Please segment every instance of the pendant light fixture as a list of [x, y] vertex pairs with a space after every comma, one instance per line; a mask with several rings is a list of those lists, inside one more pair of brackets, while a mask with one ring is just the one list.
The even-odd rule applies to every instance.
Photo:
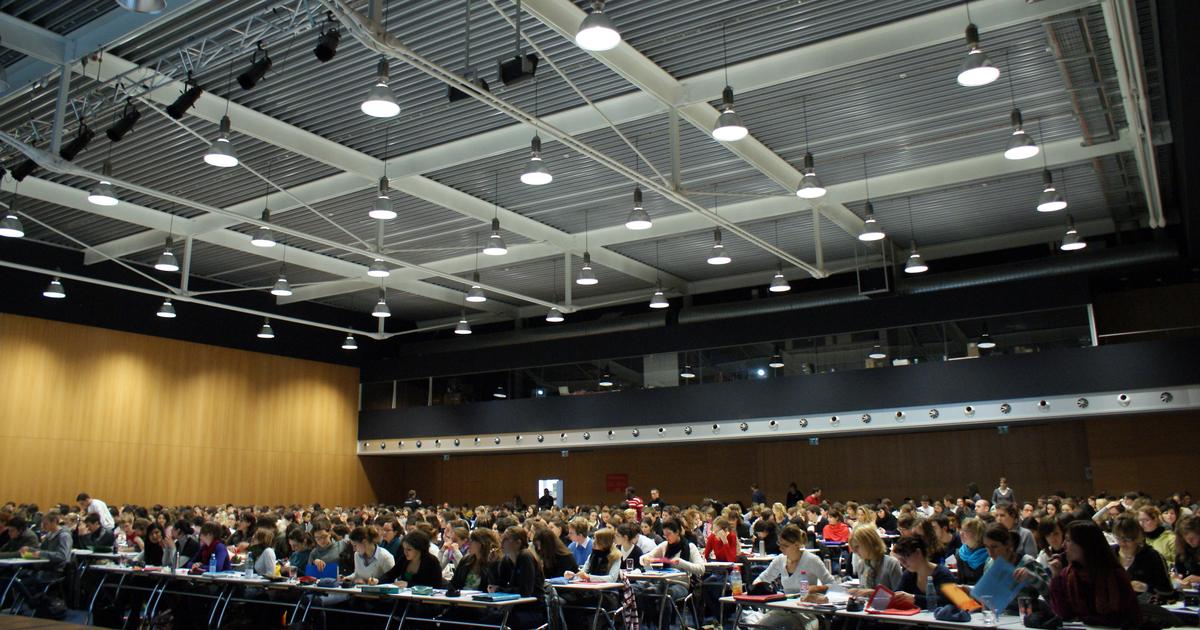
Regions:
[[[551, 307], [549, 309], [544, 320], [549, 323], [560, 323], [566, 320], [563, 314], [557, 307]], [[558, 265], [554, 264], [552, 267], [552, 282], [554, 294], [553, 300], [556, 304], [558, 302], [557, 281], [557, 277]]]
[[863, 158], [864, 170], [864, 184], [866, 195], [864, 225], [858, 237], [859, 241], [870, 242], [878, 241], [887, 237], [885, 233], [875, 217], [873, 205], [870, 200], [869, 191], [869, 179], [867, 163], [867, 156], [864, 152]]
[[669, 301], [666, 297], [662, 289], [660, 271], [660, 241], [656, 241], [656, 263], [655, 267], [656, 275], [656, 288], [652, 295], [649, 305], [651, 309], [664, 309], [670, 306]]
[[805, 141], [805, 154], [803, 160], [802, 177], [796, 192], [797, 196], [806, 199], [817, 199], [825, 196], [827, 191], [815, 173], [814, 159], [809, 147], [808, 124], [807, 118], [806, 97], [802, 97], [802, 107]]
[[55, 299], [62, 299], [66, 297], [65, 289], [59, 277], [53, 277], [41, 294], [45, 297]]
[[581, 23], [574, 38], [576, 42], [583, 50], [599, 52], [611, 50], [621, 42], [621, 36], [611, 19], [603, 11], [605, 4], [603, 0], [592, 0], [592, 10]]
[[777, 345], [774, 354], [769, 358], [768, 367], [774, 369], [780, 369], [786, 366], [781, 350]]
[[177, 314], [170, 298], [166, 298], [156, 313], [157, 317], [169, 319], [176, 318]]
[[[697, 374], [691, 365], [686, 363], [681, 370], [679, 376], [684, 379], [688, 379], [688, 380], [696, 378]], [[685, 355], [685, 362], [686, 360], [686, 353]]]
[[1065, 251], [1074, 251], [1081, 250], [1087, 247], [1087, 242], [1081, 237], [1076, 228], [1072, 216], [1068, 215], [1068, 220], [1067, 229], [1060, 245], [1060, 250]]
[[358, 346], [354, 335], [348, 334], [341, 344], [341, 348], [345, 350], [357, 350]]
[[264, 322], [260, 328], [256, 336], [261, 339], [275, 339], [275, 334], [268, 318], [264, 318]]
[[[105, 207], [118, 205], [118, 200], [114, 188], [108, 180], [111, 175], [112, 166], [109, 159], [105, 159], [102, 165], [102, 176], [98, 182], [90, 189], [87, 199], [92, 204]], [[112, 143], [110, 141], [109, 152], [111, 156]]]
[[479, 272], [475, 271], [472, 277], [472, 285], [466, 294], [465, 299], [466, 302], [475, 303], [482, 303], [487, 301], [487, 298], [479, 284], [480, 279]]
[[[651, 229], [653, 224], [648, 214], [644, 208], [643, 194], [640, 185], [635, 185], [635, 189], [633, 193], [633, 207], [625, 223], [625, 228], [636, 231]], [[640, 154], [638, 151], [638, 139], [635, 138], [634, 143], [635, 165], [635, 171], [640, 177]]]
[[734, 92], [729, 83], [726, 32], [725, 25], [723, 22], [721, 31], [723, 52], [723, 65], [726, 85], [722, 92], [722, 103], [721, 112], [712, 131], [713, 138], [722, 142], [733, 142], [743, 139], [748, 135], [748, 131], [739, 115], [734, 110]]
[[390, 276], [390, 271], [383, 260], [376, 258], [371, 263], [368, 268], [367, 275], [374, 278], [385, 278]]
[[371, 313], [373, 317], [380, 318], [387, 318], [391, 316], [390, 310], [386, 301], [385, 289], [382, 286], [379, 290], [379, 297]]
[[713, 233], [714, 244], [710, 251], [710, 255], [707, 259], [707, 263], [711, 265], [722, 265], [729, 264], [732, 260], [726, 251], [722, 242], [722, 236], [720, 228], [716, 226]]
[[588, 248], [588, 211], [585, 209], [585, 251], [583, 255], [583, 263], [575, 283], [582, 286], [592, 286], [598, 284], [598, 280], [595, 275], [591, 263], [590, 252]]
[[[783, 272], [783, 263], [781, 259], [777, 264], [777, 269], [770, 282], [769, 291], [775, 293], [782, 293], [790, 291], [791, 287]], [[779, 250], [778, 221], [774, 221], [774, 227], [775, 247]]]
[[491, 223], [491, 232], [481, 253], [491, 256], [501, 256], [507, 254], [507, 247], [500, 231], [500, 222], [498, 217], [499, 199], [499, 192], [498, 188], [499, 178], [499, 172], [495, 173], [494, 194], [494, 216]]
[[[541, 142], [535, 123], [535, 134], [531, 141], [531, 157], [520, 178], [524, 184], [537, 186], [549, 184], [553, 181], [553, 176], [548, 170], [541, 156]], [[538, 119], [538, 84], [535, 79], [535, 121]]]
[[366, 115], [378, 118], [389, 118], [397, 116], [402, 111], [397, 102], [393, 91], [388, 84], [389, 78], [389, 62], [386, 57], [382, 57], [377, 64], [377, 78], [375, 84], [370, 89], [367, 96], [360, 106], [361, 111]]
[[460, 319], [453, 332], [458, 335], [469, 335], [473, 332], [469, 323], [465, 316], [465, 310], [460, 314]]
[[[1068, 203], [1064, 194], [1058, 190], [1054, 183], [1051, 173], [1048, 167], [1048, 157], [1043, 149], [1042, 154], [1043, 168], [1042, 176], [1043, 182], [1043, 192], [1039, 195], [1038, 204], [1036, 208], [1038, 212], [1052, 212], [1067, 209]], [[1039, 119], [1038, 126], [1040, 143], [1045, 147], [1045, 141], [1041, 121]]]
[[1010, 160], [1020, 160], [1035, 157], [1039, 152], [1039, 147], [1030, 134], [1024, 129], [1022, 113], [1015, 103], [1015, 90], [1010, 62], [1010, 70], [1008, 78], [1012, 108], [1010, 115], [1010, 120], [1012, 131], [1006, 145], [1004, 157]]
[[22, 223], [16, 212], [18, 197], [17, 191], [19, 186], [19, 181], [14, 182], [14, 187], [9, 206], [5, 213], [4, 218], [0, 220], [0, 236], [11, 238], [22, 238], [25, 234]]
[[293, 292], [287, 279], [286, 274], [286, 267], [285, 263], [281, 263], [280, 270], [278, 277], [270, 292], [273, 295], [279, 297], [285, 297], [293, 295]]
[[387, 176], [387, 169], [390, 144], [390, 126], [385, 122], [385, 142], [383, 152], [383, 173], [378, 182], [377, 195], [368, 212], [368, 216], [373, 219], [383, 221], [391, 220], [397, 217], [394, 206], [389, 194], [389, 180]]
[[[264, 226], [260, 226], [252, 233], [251, 242], [253, 246], [265, 248], [275, 247], [276, 243], [272, 230], [268, 227]], [[270, 210], [265, 207], [260, 217], [261, 221], [266, 222], [270, 221]]]
[[167, 272], [177, 272], [180, 268], [177, 259], [173, 253], [172, 248], [173, 242], [171, 236], [167, 236], [165, 242], [164, 249], [158, 258], [154, 266], [156, 270]]
[[965, 37], [968, 47], [968, 53], [957, 76], [957, 81], [960, 85], [970, 87], [987, 85], [995, 81], [1000, 76], [1000, 70], [994, 66], [984, 51], [980, 48], [980, 39], [977, 26], [971, 21], [969, 3], [966, 5], [968, 24], [965, 33]]
[[[505, 387], [501, 385], [496, 388], [493, 392], [493, 397], [497, 399], [507, 399], [508, 395]], [[468, 332], [462, 334], [470, 334]]]
[[908, 258], [906, 262], [904, 272], [910, 274], [916, 274], [928, 271], [928, 267], [921, 257], [915, 241], [915, 230], [913, 220], [911, 196], [907, 201], [910, 224], [910, 250]]
[[995, 348], [997, 344], [994, 339], [990, 336], [987, 323], [983, 322], [980, 336], [976, 342], [976, 347], [982, 349], [989, 350]]
[[605, 388], [609, 388], [614, 386], [614, 381], [609, 373], [605, 372], [601, 376], [597, 384], [601, 387]]
[[204, 157], [205, 162], [212, 166], [224, 168], [236, 167], [239, 163], [236, 148], [230, 140], [231, 130], [231, 121], [227, 114], [221, 117], [218, 137], [210, 146]]

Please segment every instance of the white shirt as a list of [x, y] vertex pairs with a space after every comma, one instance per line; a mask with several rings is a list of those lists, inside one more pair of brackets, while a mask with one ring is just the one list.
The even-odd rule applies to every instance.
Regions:
[[373, 557], [365, 558], [362, 554], [354, 553], [354, 563], [355, 567], [354, 578], [358, 580], [366, 581], [371, 578], [379, 579], [394, 567], [395, 563], [393, 555], [385, 549], [377, 545]]
[[96, 513], [100, 519], [100, 524], [103, 529], [112, 530], [115, 528], [115, 523], [113, 518], [106, 503], [98, 499], [91, 499], [87, 509], [88, 514]]
[[640, 549], [643, 555], [645, 555], [653, 552], [657, 545], [654, 540], [640, 533], [635, 545]]
[[823, 561], [816, 555], [805, 550], [797, 564], [795, 573], [787, 574], [787, 557], [783, 554], [776, 556], [768, 566], [766, 570], [755, 579], [755, 583], [769, 583], [780, 577], [785, 593], [794, 594], [800, 592], [801, 578], [806, 573], [810, 586], [820, 584], [825, 585], [834, 584], [834, 578], [825, 567]]

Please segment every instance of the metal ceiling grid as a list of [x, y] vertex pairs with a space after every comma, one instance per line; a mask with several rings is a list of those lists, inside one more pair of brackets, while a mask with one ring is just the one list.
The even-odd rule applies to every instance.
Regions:
[[[562, 303], [565, 298], [564, 286], [564, 257], [556, 256], [499, 267], [493, 267], [481, 270], [480, 275], [483, 282], [544, 300], [554, 300], [557, 292], [558, 303]], [[593, 268], [599, 283], [592, 286], [574, 285], [574, 280], [582, 264], [581, 259], [573, 256], [571, 260], [571, 270], [569, 280], [572, 284], [573, 299], [578, 299], [633, 290], [646, 289], [650, 286], [647, 282], [621, 273], [593, 262]], [[461, 285], [456, 285], [439, 278], [428, 278], [424, 281], [461, 290]], [[471, 278], [471, 272], [456, 274], [464, 278]]]
[[[144, 231], [145, 227], [89, 213], [85, 213], [56, 204], [20, 196], [16, 206], [18, 211], [26, 213], [35, 219], [67, 234], [70, 238], [63, 236], [32, 221], [24, 221], [26, 238], [34, 241], [63, 246], [73, 249], [82, 249], [80, 243], [73, 239], [77, 239], [88, 245], [94, 246], [112, 239], [119, 238]], [[3, 195], [3, 203], [6, 205], [12, 202], [12, 195]]]
[[[0, 13], [4, 13], [61, 35], [65, 35], [108, 13], [115, 5], [109, 0], [0, 0]], [[24, 54], [5, 49], [0, 54], [0, 65], [10, 66], [24, 58]]]
[[[392, 290], [386, 290], [386, 300], [392, 313], [392, 319], [403, 321], [426, 321], [456, 315], [461, 311], [446, 303]], [[378, 287], [364, 290], [315, 300], [320, 303], [358, 313], [369, 313], [377, 302], [379, 295]]]

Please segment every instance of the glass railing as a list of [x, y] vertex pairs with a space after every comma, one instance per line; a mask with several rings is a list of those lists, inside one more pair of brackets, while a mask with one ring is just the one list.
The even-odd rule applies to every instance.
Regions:
[[885, 369], [930, 362], [982, 359], [997, 355], [1017, 354], [1094, 345], [1089, 308], [1082, 306], [872, 330], [863, 330], [715, 348], [600, 359], [589, 362], [528, 367], [512, 370], [362, 384], [362, 410], [397, 409], [436, 405], [452, 405], [559, 396], [605, 395], [622, 391], [668, 387], [686, 387], [725, 382], [766, 379], [864, 369]]

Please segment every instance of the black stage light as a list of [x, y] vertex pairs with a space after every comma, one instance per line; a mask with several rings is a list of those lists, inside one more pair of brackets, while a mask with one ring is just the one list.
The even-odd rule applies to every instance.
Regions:
[[37, 163], [32, 159], [27, 159], [11, 171], [11, 174], [14, 180], [18, 182], [22, 181], [37, 168]]
[[499, 74], [502, 81], [506, 86], [513, 86], [534, 78], [539, 59], [536, 54], [530, 53], [516, 56], [512, 59], [499, 61]]
[[135, 107], [131, 101], [127, 101], [118, 120], [106, 130], [106, 134], [112, 142], [120, 142], [126, 134], [133, 129], [134, 125], [141, 118], [141, 112]]
[[336, 54], [338, 45], [340, 41], [340, 34], [335, 24], [330, 24], [319, 36], [317, 45], [314, 49], [314, 54], [319, 61], [324, 62], [330, 61]]
[[250, 68], [237, 77], [237, 81], [243, 90], [249, 90], [256, 86], [266, 73], [272, 67], [272, 62], [265, 49], [260, 48], [253, 54]]
[[203, 92], [203, 90], [199, 85], [195, 84], [190, 75], [184, 85], [184, 90], [176, 100], [171, 105], [166, 108], [168, 115], [175, 120], [180, 120], [184, 115], [196, 102]]
[[95, 133], [85, 124], [81, 123], [78, 133], [69, 143], [61, 147], [59, 154], [64, 160], [73, 161], [81, 151], [85, 149], [94, 137]]
[[[475, 87], [484, 92], [490, 92], [490, 88], [487, 82], [482, 78], [478, 76], [475, 70], [470, 70], [463, 75], [466, 80], [474, 85]], [[448, 101], [452, 103], [469, 98], [471, 96], [451, 84], [447, 89], [447, 93]]]

